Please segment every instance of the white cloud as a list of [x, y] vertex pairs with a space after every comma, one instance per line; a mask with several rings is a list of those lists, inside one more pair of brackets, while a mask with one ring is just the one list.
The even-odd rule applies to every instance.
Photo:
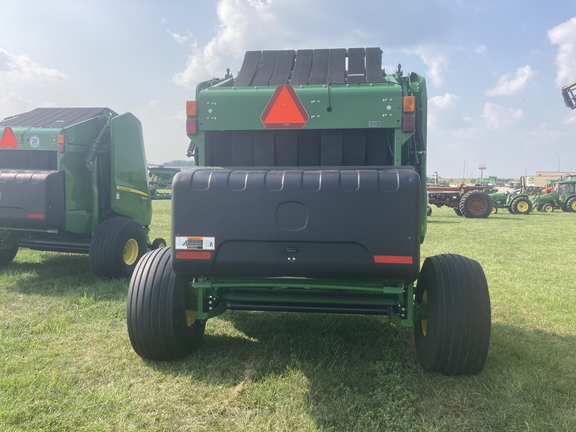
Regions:
[[67, 75], [54, 69], [44, 67], [33, 61], [26, 55], [16, 55], [0, 48], [0, 76], [0, 81], [21, 82], [56, 80], [67, 79]]
[[193, 35], [189, 34], [190, 35], [186, 36], [171, 32], [171, 31], [167, 30], [168, 34], [170, 34], [177, 43], [184, 45], [190, 43], [194, 46], [196, 46], [196, 40]]
[[[184, 70], [174, 75], [173, 83], [194, 89], [197, 83], [215, 76], [223, 76], [227, 67], [232, 68], [232, 74], [236, 75], [245, 51], [250, 50], [350, 47], [359, 46], [377, 46], [377, 41], [386, 41], [382, 49], [388, 52], [402, 51], [409, 54], [418, 54], [429, 69], [427, 76], [433, 86], [442, 85], [443, 74], [448, 62], [448, 57], [440, 44], [429, 43], [441, 39], [448, 33], [452, 23], [449, 10], [425, 0], [416, 0], [407, 6], [391, 4], [387, 8], [387, 15], [396, 17], [383, 26], [378, 14], [367, 14], [360, 8], [352, 8], [344, 13], [333, 11], [333, 2], [329, 0], [319, 0], [312, 2], [305, 0], [219, 0], [216, 7], [219, 23], [217, 34], [202, 47], [193, 46]], [[404, 32], [408, 23], [419, 31]], [[306, 9], [306, 15], [299, 12]]]
[[486, 102], [484, 105], [481, 117], [483, 122], [483, 127], [496, 130], [502, 129], [515, 123], [523, 118], [523, 110], [521, 109], [506, 108], [500, 105]]
[[485, 54], [487, 50], [487, 48], [485, 45], [479, 44], [473, 44], [474, 48], [474, 52], [479, 55]]
[[[46, 95], [47, 84], [56, 81], [64, 81], [68, 79], [67, 75], [54, 69], [44, 67], [35, 62], [26, 55], [16, 55], [0, 48], [0, 119], [9, 116], [28, 111], [39, 106], [52, 106], [54, 102], [48, 101], [41, 101]], [[41, 100], [33, 100], [30, 97]]]
[[548, 36], [551, 43], [558, 45], [558, 51], [555, 62], [557, 69], [557, 77], [555, 82], [558, 87], [561, 87], [575, 80], [576, 80], [576, 16], [568, 21], [548, 30]]
[[576, 113], [574, 114], [565, 116], [563, 119], [563, 123], [566, 124], [576, 124]]
[[508, 74], [502, 75], [499, 79], [495, 87], [486, 92], [488, 96], [512, 95], [521, 92], [532, 78], [535, 73], [530, 66], [527, 65], [517, 70], [514, 77]]
[[446, 94], [432, 97], [428, 99], [428, 125], [430, 128], [434, 128], [446, 123], [460, 116], [455, 110], [461, 98], [453, 94], [447, 93]]
[[414, 49], [405, 50], [409, 54], [417, 54], [428, 68], [426, 75], [427, 79], [431, 82], [433, 86], [438, 87], [442, 86], [444, 72], [448, 65], [448, 56], [443, 49], [437, 46], [426, 46], [422, 45]]
[[247, 47], [256, 46], [260, 49], [264, 49], [269, 42], [271, 34], [278, 34], [277, 20], [271, 9], [272, 2], [264, 2], [257, 0], [221, 0], [217, 6], [217, 12], [220, 22], [218, 33], [204, 48], [193, 47], [192, 52], [189, 56], [185, 70], [173, 76], [173, 81], [177, 84], [193, 89], [197, 83], [213, 76], [223, 76], [226, 68], [233, 62], [239, 62]]

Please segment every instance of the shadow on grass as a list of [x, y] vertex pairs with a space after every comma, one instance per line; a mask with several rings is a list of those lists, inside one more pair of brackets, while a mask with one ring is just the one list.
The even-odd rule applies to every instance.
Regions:
[[[52, 296], [60, 296], [91, 295], [95, 300], [104, 301], [116, 300], [125, 298], [129, 279], [108, 281], [100, 280], [92, 273], [89, 262], [88, 255], [80, 254], [66, 254], [47, 252], [36, 252], [26, 251], [21, 259], [17, 256], [15, 261], [0, 270], [0, 275], [7, 290], [23, 294], [28, 294]], [[31, 253], [34, 254], [32, 260], [30, 260]]]
[[[502, 324], [493, 324], [491, 346], [487, 365], [480, 374], [469, 377], [447, 377], [440, 374], [424, 372], [418, 364], [411, 334], [406, 330], [395, 327], [382, 317], [275, 313], [254, 313], [231, 311], [217, 318], [244, 334], [237, 337], [210, 335], [210, 320], [204, 343], [195, 353], [184, 360], [175, 362], [146, 362], [155, 370], [177, 375], [186, 374], [215, 388], [225, 385], [243, 390], [242, 400], [249, 406], [258, 410], [259, 403], [269, 407], [282, 398], [301, 399], [310, 418], [320, 430], [527, 430], [576, 430], [572, 401], [576, 399], [576, 337], [522, 329]], [[289, 383], [298, 373], [304, 377], [297, 392]]]
[[[265, 405], [276, 403], [283, 406], [282, 399], [288, 399], [288, 404], [302, 403], [311, 420], [322, 430], [384, 430], [392, 422], [400, 422], [401, 426], [394, 430], [412, 430], [409, 426], [417, 422], [413, 403], [417, 397], [416, 381], [412, 385], [405, 379], [419, 370], [410, 332], [392, 325], [386, 317], [228, 311], [217, 319], [208, 322], [207, 333], [201, 347], [185, 361], [168, 363], [148, 362], [151, 367], [160, 371], [177, 374], [187, 373], [206, 384], [219, 387], [223, 384], [243, 387], [245, 400], [268, 401]], [[242, 334], [237, 337], [211, 335], [211, 323], [214, 327], [231, 325]]]

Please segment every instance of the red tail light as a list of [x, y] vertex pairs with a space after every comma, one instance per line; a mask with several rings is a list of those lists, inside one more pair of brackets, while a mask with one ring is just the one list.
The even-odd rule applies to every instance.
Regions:
[[18, 146], [18, 141], [11, 127], [6, 127], [0, 139], [0, 148], [17, 148]]
[[198, 119], [188, 118], [186, 121], [186, 133], [189, 135], [196, 135], [198, 132]]
[[65, 153], [65, 136], [61, 134], [59, 134], [58, 137], [58, 153]]
[[415, 117], [413, 116], [407, 115], [402, 117], [402, 128], [403, 132], [414, 132], [415, 130]]

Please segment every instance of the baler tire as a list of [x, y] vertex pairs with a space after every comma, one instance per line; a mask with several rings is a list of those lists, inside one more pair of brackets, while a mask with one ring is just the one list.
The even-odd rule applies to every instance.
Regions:
[[520, 197], [515, 199], [511, 202], [510, 207], [513, 214], [526, 215], [531, 213], [533, 206], [531, 200], [525, 197]]
[[427, 318], [415, 321], [415, 343], [419, 361], [425, 370], [450, 375], [471, 375], [481, 371], [486, 361], [490, 338], [491, 316], [489, 293], [484, 271], [478, 262], [463, 256], [452, 254], [445, 254], [428, 257], [424, 262], [416, 289], [416, 302], [427, 306]]
[[0, 268], [7, 266], [13, 261], [18, 252], [18, 247], [14, 247], [9, 249], [0, 250]]
[[138, 261], [147, 250], [147, 240], [145, 230], [138, 222], [126, 217], [114, 217], [101, 223], [96, 229], [90, 245], [89, 256], [90, 265], [93, 272], [97, 277], [105, 279], [112, 279], [129, 278], [132, 274]]
[[135, 352], [141, 357], [152, 360], [169, 360], [186, 357], [201, 343], [205, 329], [205, 322], [195, 320], [194, 311], [185, 310], [186, 297], [191, 290], [186, 279], [179, 278], [173, 273], [171, 260], [172, 252], [172, 247], [165, 247], [148, 252], [139, 262], [131, 278], [128, 291], [127, 306], [127, 323], [129, 338]]
[[573, 197], [569, 199], [566, 204], [567, 211], [572, 212], [576, 212], [576, 197]]
[[161, 238], [157, 238], [152, 242], [151, 249], [153, 250], [165, 247], [167, 246], [167, 243], [165, 239]]
[[473, 190], [464, 194], [460, 200], [459, 205], [460, 211], [465, 218], [486, 218], [491, 214], [493, 205], [491, 197], [482, 190]]

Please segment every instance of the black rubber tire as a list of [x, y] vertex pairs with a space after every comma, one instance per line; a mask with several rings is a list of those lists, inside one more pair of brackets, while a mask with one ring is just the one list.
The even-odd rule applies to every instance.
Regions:
[[554, 207], [551, 203], [547, 203], [542, 206], [542, 210], [541, 211], [547, 212], [549, 213], [554, 211]]
[[428, 314], [427, 319], [415, 321], [415, 344], [419, 360], [424, 370], [442, 373], [446, 375], [468, 375], [480, 372], [486, 361], [490, 340], [491, 318], [490, 300], [486, 279], [482, 268], [478, 262], [460, 255], [446, 254], [426, 258], [423, 265], [416, 290], [416, 302], [427, 305]]
[[482, 190], [473, 190], [464, 194], [460, 200], [459, 205], [460, 211], [465, 218], [486, 218], [491, 214], [493, 205], [491, 197]]
[[513, 200], [510, 205], [511, 212], [514, 214], [525, 215], [530, 214], [533, 208], [532, 203], [529, 198], [525, 197], [518, 197]]
[[427, 210], [426, 212], [427, 216], [431, 216], [432, 214], [432, 207], [429, 205], [427, 205]]
[[129, 286], [127, 304], [127, 324], [129, 337], [134, 351], [143, 358], [154, 360], [169, 360], [186, 357], [201, 343], [205, 328], [205, 322], [195, 321], [191, 326], [186, 323], [185, 301], [188, 290], [187, 280], [178, 277], [173, 273], [171, 261], [172, 247], [165, 247], [148, 252], [139, 262], [132, 276]]
[[90, 265], [93, 272], [96, 276], [105, 279], [110, 279], [129, 278], [132, 274], [138, 261], [147, 251], [147, 237], [143, 227], [138, 223], [130, 218], [122, 217], [116, 217], [103, 221], [96, 229], [90, 245], [89, 256]]
[[18, 252], [18, 247], [8, 249], [0, 250], [0, 268], [7, 266], [13, 261]]
[[457, 207], [454, 208], [454, 212], [455, 212], [457, 216], [463, 216], [463, 215], [459, 208]]
[[151, 249], [153, 250], [165, 247], [167, 246], [167, 243], [165, 239], [161, 238], [157, 238], [152, 242]]
[[492, 214], [497, 214], [498, 212], [498, 207], [494, 206], [492, 206], [491, 213]]
[[568, 212], [576, 212], [576, 197], [571, 197], [566, 203], [566, 208]]

